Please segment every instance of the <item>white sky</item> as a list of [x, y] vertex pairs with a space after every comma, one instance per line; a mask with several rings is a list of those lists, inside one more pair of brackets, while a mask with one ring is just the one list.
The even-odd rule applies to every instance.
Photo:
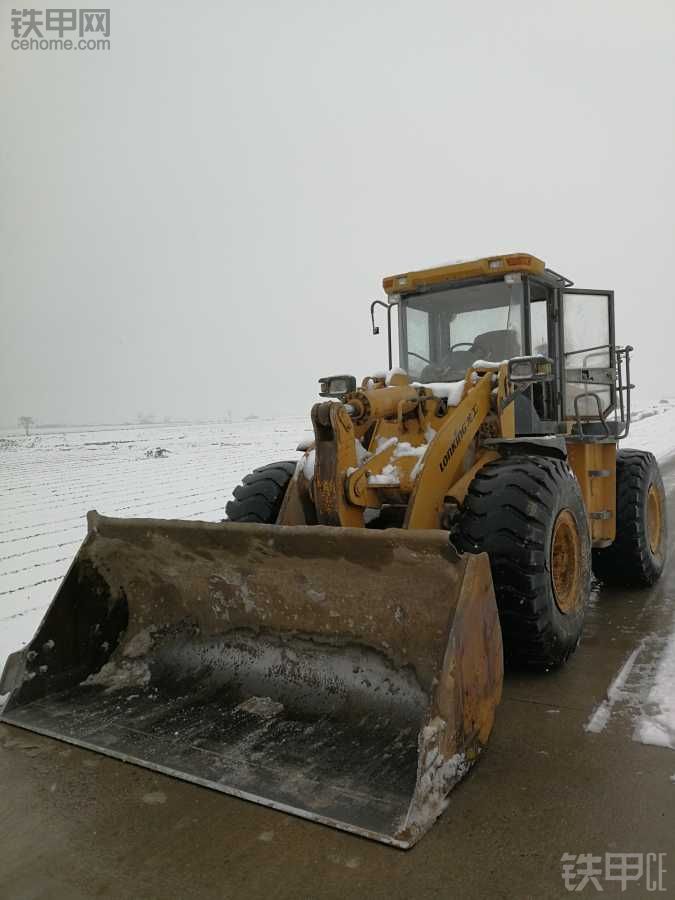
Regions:
[[675, 243], [675, 4], [670, 0], [515, 0], [496, 2], [311, 2], [136, 3], [111, 0], [110, 52], [18, 51], [10, 50], [10, 2], [0, 1], [0, 248], [0, 423], [12, 425], [22, 413], [43, 422], [109, 422], [135, 418], [138, 411], [185, 417], [309, 412], [320, 375], [350, 370], [359, 377], [385, 366], [385, 339], [369, 336], [368, 302], [381, 295], [381, 276], [445, 260], [527, 249], [583, 287], [616, 289], [618, 339], [636, 345], [634, 376], [642, 403], [675, 393], [669, 371], [675, 328], [672, 270]]

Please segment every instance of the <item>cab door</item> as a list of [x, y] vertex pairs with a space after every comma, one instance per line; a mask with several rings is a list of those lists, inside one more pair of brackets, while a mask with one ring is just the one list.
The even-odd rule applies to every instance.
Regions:
[[[616, 361], [614, 331], [614, 298], [613, 291], [570, 289], [561, 290], [562, 345], [563, 413], [565, 419], [575, 421], [580, 431], [609, 435], [609, 427], [605, 420], [616, 404]], [[584, 423], [590, 423], [588, 429]]]
[[564, 419], [573, 423], [573, 434], [567, 439], [568, 460], [581, 487], [588, 516], [592, 547], [606, 547], [614, 540], [616, 528], [616, 443], [618, 428], [616, 416], [608, 417], [616, 405], [616, 354], [614, 332], [613, 292], [578, 289], [564, 289], [560, 295], [563, 408]]

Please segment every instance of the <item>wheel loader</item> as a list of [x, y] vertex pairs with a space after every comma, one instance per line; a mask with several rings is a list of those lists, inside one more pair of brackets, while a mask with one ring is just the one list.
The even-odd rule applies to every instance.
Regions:
[[[377, 307], [386, 307], [390, 366], [361, 380], [345, 373], [320, 379], [320, 400], [311, 411], [314, 437], [298, 458], [256, 468], [235, 491], [222, 523], [106, 517], [89, 512], [87, 535], [32, 641], [7, 661], [0, 692], [9, 695], [2, 721], [401, 848], [411, 847], [445, 809], [449, 791], [469, 770], [487, 744], [502, 690], [503, 662], [544, 670], [561, 665], [579, 644], [594, 569], [599, 578], [636, 586], [650, 586], [662, 572], [667, 542], [663, 483], [652, 454], [616, 448], [630, 428], [630, 351], [615, 344], [613, 292], [578, 289], [532, 254], [514, 253], [385, 277], [385, 298], [370, 306], [374, 331]], [[392, 343], [398, 335], [399, 367], [393, 365]]]

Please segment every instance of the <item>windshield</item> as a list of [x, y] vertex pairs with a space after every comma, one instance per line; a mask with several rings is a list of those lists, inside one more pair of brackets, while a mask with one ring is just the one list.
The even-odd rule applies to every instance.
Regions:
[[508, 284], [502, 281], [439, 291], [407, 298], [401, 302], [404, 330], [401, 362], [411, 376], [422, 382], [455, 381], [465, 377], [467, 369], [477, 360], [499, 362], [522, 354], [522, 282]]

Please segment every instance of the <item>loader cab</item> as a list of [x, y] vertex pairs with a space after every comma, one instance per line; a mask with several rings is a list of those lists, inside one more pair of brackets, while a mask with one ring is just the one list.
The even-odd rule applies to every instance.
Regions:
[[518, 356], [542, 355], [554, 361], [554, 378], [549, 382], [532, 385], [516, 395], [515, 408], [517, 435], [562, 433], [583, 439], [615, 441], [627, 433], [630, 415], [629, 353], [632, 348], [615, 347], [613, 291], [575, 290], [570, 280], [547, 268], [542, 261], [528, 254], [511, 254], [398, 275], [383, 279], [390, 307], [398, 310], [399, 361], [414, 381], [425, 383], [460, 381], [477, 359], [497, 363]]

